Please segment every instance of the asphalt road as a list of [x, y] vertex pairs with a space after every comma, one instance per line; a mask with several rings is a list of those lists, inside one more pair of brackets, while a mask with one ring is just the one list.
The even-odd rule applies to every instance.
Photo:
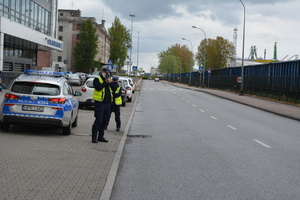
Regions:
[[299, 132], [300, 126], [299, 122], [220, 98], [203, 93], [179, 88], [159, 82], [149, 81], [144, 81], [126, 143], [111, 199], [115, 200], [122, 199], [140, 200], [165, 199], [209, 199], [217, 200], [232, 199], [270, 200], [283, 199], [296, 200], [300, 199], [300, 136]]

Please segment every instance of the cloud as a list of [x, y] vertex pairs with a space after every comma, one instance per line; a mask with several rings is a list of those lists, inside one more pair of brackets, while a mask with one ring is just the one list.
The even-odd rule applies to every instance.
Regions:
[[[120, 18], [122, 24], [130, 30], [131, 26], [131, 18], [128, 14], [134, 14], [133, 23], [133, 41], [132, 60], [136, 63], [137, 54], [138, 36], [137, 31], [139, 31], [139, 54], [139, 65], [149, 71], [151, 66], [158, 64], [157, 54], [160, 52], [177, 43], [184, 45], [191, 46], [185, 41], [180, 38], [185, 37], [193, 43], [193, 50], [196, 54], [198, 44], [204, 39], [204, 35], [200, 30], [192, 29], [193, 25], [200, 27], [204, 30], [208, 38], [214, 38], [220, 36], [231, 41], [233, 40], [233, 29], [238, 27], [237, 50], [238, 57], [241, 57], [242, 48], [243, 20], [243, 8], [240, 0], [187, 0], [183, 2], [182, 0], [153, 0], [149, 1], [135, 0], [87, 0], [83, 1], [79, 0], [65, 0], [59, 2], [59, 8], [74, 9], [80, 9], [83, 16], [95, 17], [100, 24], [102, 19], [106, 19], [106, 28], [110, 27], [116, 15]], [[273, 57], [273, 51], [274, 43], [277, 42], [278, 50], [278, 58], [282, 58], [288, 54], [291, 56], [300, 53], [300, 38], [298, 37], [300, 30], [298, 19], [300, 18], [300, 2], [296, 0], [243, 0], [246, 10], [246, 26], [245, 49], [245, 56], [248, 57], [250, 48], [255, 45], [258, 50], [258, 56], [264, 57], [264, 49], [267, 53], [266, 58], [268, 59]]]

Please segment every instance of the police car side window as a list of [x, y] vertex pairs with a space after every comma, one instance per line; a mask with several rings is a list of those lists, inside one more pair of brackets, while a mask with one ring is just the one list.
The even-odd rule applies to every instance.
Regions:
[[73, 91], [70, 85], [66, 82], [64, 84], [64, 90], [63, 88], [64, 95], [73, 95]]

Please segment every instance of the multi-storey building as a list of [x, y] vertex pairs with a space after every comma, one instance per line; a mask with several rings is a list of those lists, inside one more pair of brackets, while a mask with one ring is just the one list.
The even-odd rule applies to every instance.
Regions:
[[58, 36], [59, 40], [63, 41], [64, 47], [63, 46], [64, 52], [53, 52], [52, 55], [53, 60], [53, 64], [60, 67], [66, 71], [75, 71], [74, 66], [73, 51], [76, 44], [79, 40], [79, 35], [82, 22], [87, 21], [85, 20], [91, 19], [96, 29], [96, 33], [98, 36], [98, 52], [94, 60], [102, 64], [106, 64], [108, 61], [110, 54], [109, 55], [110, 47], [110, 39], [108, 34], [105, 28], [105, 22], [103, 19], [101, 24], [97, 24], [95, 17], [81, 17], [81, 10], [62, 10], [58, 9]]
[[0, 0], [0, 71], [5, 72], [9, 71], [18, 72], [22, 72], [26, 69], [38, 69], [44, 67], [51, 67], [51, 51], [57, 51], [61, 52], [63, 49], [63, 42], [57, 39], [57, 0]]

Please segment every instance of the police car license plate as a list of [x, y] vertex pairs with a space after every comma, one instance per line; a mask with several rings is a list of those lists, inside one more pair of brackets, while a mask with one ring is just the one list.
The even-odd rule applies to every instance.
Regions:
[[23, 111], [28, 111], [43, 112], [44, 111], [44, 107], [38, 106], [27, 105], [23, 105], [22, 108]]

